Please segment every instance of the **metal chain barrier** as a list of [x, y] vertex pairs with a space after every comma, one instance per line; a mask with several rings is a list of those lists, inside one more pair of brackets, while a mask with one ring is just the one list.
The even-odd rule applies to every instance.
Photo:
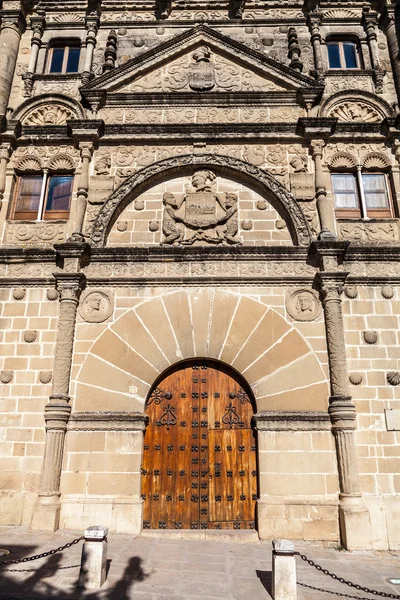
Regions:
[[324, 574], [339, 582], [355, 589], [359, 591], [362, 591], [372, 595], [379, 596], [386, 598], [390, 598], [396, 600], [400, 600], [400, 596], [394, 594], [382, 592], [368, 588], [344, 579], [343, 577], [340, 577], [334, 573], [330, 572], [328, 569], [324, 569], [321, 565], [317, 564], [306, 556], [297, 552], [293, 553], [300, 557], [304, 561]]
[[329, 590], [312, 586], [310, 585], [298, 582], [298, 585], [315, 591], [319, 591], [324, 593], [346, 598], [354, 600], [372, 600], [369, 598], [362, 597], [360, 596], [356, 596], [344, 593], [336, 592]]
[[[3, 569], [2, 572], [37, 572], [38, 569]], [[81, 566], [80, 564], [76, 564], [78, 565], [60, 566], [57, 567], [57, 571], [63, 569], [77, 568]]]
[[64, 545], [41, 554], [36, 555], [19, 559], [10, 560], [6, 561], [0, 561], [0, 565], [6, 565], [23, 563], [47, 557], [63, 551], [68, 548], [69, 548], [83, 540], [85, 538], [82, 536], [77, 538], [72, 541], [67, 543]]

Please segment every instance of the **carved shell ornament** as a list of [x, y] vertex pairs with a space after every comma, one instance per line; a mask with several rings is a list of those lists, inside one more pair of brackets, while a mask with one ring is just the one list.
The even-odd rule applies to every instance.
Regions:
[[74, 163], [73, 159], [69, 156], [65, 154], [59, 154], [53, 157], [52, 157], [48, 164], [48, 168], [53, 171], [59, 171], [68, 172], [74, 170]]
[[11, 382], [13, 378], [14, 372], [12, 371], [1, 371], [0, 374], [0, 381], [5, 384], [7, 384]]
[[373, 107], [360, 101], [345, 101], [333, 107], [329, 112], [328, 117], [337, 117], [339, 121], [346, 122], [363, 122], [365, 123], [380, 122], [382, 118], [378, 111]]
[[386, 378], [388, 383], [393, 386], [397, 386], [400, 385], [400, 372], [392, 371], [390, 372], [388, 372]]
[[349, 380], [352, 385], [359, 385], [361, 384], [363, 380], [363, 376], [359, 373], [351, 373], [349, 376]]
[[24, 173], [29, 172], [40, 172], [42, 169], [42, 164], [40, 160], [35, 156], [28, 155], [28, 156], [23, 157], [17, 162], [15, 166], [16, 170], [24, 172]]
[[25, 297], [26, 293], [26, 290], [23, 288], [15, 288], [13, 291], [13, 298], [16, 300], [21, 300]]
[[357, 287], [353, 286], [347, 286], [344, 288], [344, 292], [345, 294], [348, 298], [353, 299], [357, 297], [358, 293]]
[[363, 335], [364, 339], [365, 342], [371, 345], [376, 343], [378, 339], [378, 335], [376, 331], [364, 331]]
[[304, 289], [300, 289], [292, 293], [287, 299], [286, 306], [288, 314], [294, 319], [300, 321], [313, 321], [318, 317], [321, 311], [321, 305], [318, 298], [315, 293], [310, 290]]
[[79, 308], [79, 312], [82, 318], [89, 323], [100, 323], [105, 321], [113, 314], [113, 301], [110, 295], [103, 291], [99, 291], [90, 291], [85, 294], [82, 300]]
[[24, 332], [24, 341], [27, 343], [32, 343], [36, 341], [37, 337], [37, 331], [33, 330], [28, 330]]
[[334, 170], [347, 169], [351, 169], [356, 167], [357, 161], [355, 157], [351, 154], [347, 152], [337, 152], [330, 158], [329, 163], [329, 167]]
[[72, 110], [68, 107], [55, 104], [50, 104], [48, 105], [43, 105], [27, 113], [22, 119], [22, 123], [26, 125], [37, 125], [41, 126], [50, 125], [58, 125], [65, 124], [70, 119], [76, 118], [76, 116]]
[[390, 160], [385, 154], [377, 152], [368, 154], [364, 159], [363, 164], [364, 169], [373, 170], [382, 170], [386, 169], [390, 167]]
[[384, 286], [383, 288], [382, 286], [381, 292], [382, 296], [386, 299], [390, 299], [393, 298], [394, 294], [394, 289], [390, 286]]

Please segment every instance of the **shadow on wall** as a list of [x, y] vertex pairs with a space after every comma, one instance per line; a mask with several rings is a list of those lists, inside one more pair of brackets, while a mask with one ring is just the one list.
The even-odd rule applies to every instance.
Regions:
[[[142, 560], [138, 557], [130, 557], [121, 578], [116, 581], [108, 580], [99, 591], [80, 589], [77, 584], [79, 575], [79, 560], [75, 559], [68, 561], [78, 565], [73, 568], [66, 568], [61, 565], [62, 554], [50, 556], [40, 567], [34, 567], [35, 562], [18, 564], [7, 567], [0, 566], [0, 599], [17, 600], [23, 598], [27, 600], [46, 600], [50, 599], [65, 600], [128, 600], [133, 597], [133, 587], [136, 582], [142, 581], [147, 577], [142, 568]], [[6, 569], [24, 569], [20, 572], [11, 572]], [[24, 548], [23, 555], [30, 555]], [[22, 554], [20, 546], [17, 551]], [[112, 561], [108, 561], [108, 569]]]

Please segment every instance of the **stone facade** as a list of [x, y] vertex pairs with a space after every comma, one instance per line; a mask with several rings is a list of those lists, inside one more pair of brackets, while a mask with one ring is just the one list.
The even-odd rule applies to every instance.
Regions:
[[[181, 361], [199, 358], [218, 360], [242, 375], [254, 393], [258, 459], [257, 530], [261, 539], [286, 538], [341, 543], [350, 549], [399, 549], [400, 495], [400, 322], [400, 212], [400, 67], [395, 6], [387, 2], [296, 2], [222, 1], [121, 3], [117, 0], [62, 2], [2, 1], [0, 39], [0, 317], [1, 453], [0, 518], [3, 524], [26, 525], [38, 530], [83, 529], [98, 521], [112, 531], [139, 534], [142, 530], [141, 470], [147, 399], [160, 375]], [[50, 182], [58, 177], [73, 181], [68, 211], [50, 210]], [[42, 182], [35, 214], [22, 210], [22, 183], [28, 180]], [[341, 194], [334, 187], [335, 176], [355, 183]], [[387, 187], [370, 192], [365, 183], [373, 175]], [[55, 52], [61, 53], [63, 66], [56, 66]], [[75, 67], [67, 66], [78, 55]]]

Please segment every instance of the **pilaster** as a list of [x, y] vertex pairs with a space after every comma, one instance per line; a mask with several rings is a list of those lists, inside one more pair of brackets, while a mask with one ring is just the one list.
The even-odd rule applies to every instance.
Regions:
[[58, 328], [53, 369], [52, 391], [45, 409], [46, 434], [40, 493], [33, 513], [31, 527], [37, 530], [55, 531], [58, 527], [61, 507], [60, 500], [60, 481], [64, 448], [65, 435], [71, 411], [69, 392], [77, 309], [81, 292], [85, 285], [85, 276], [79, 272], [88, 251], [87, 245], [61, 244], [56, 247], [65, 271], [57, 271], [54, 275], [59, 296], [60, 306]]
[[339, 503], [339, 512], [342, 543], [347, 549], [352, 550], [372, 547], [372, 536], [369, 512], [363, 501], [359, 481], [354, 433], [356, 426], [356, 410], [349, 393], [349, 387], [341, 296], [348, 273], [339, 269], [347, 249], [348, 243], [317, 243], [314, 248], [320, 260], [320, 271], [317, 277], [324, 311], [331, 393], [329, 401], [329, 410], [335, 442], [340, 486]]

